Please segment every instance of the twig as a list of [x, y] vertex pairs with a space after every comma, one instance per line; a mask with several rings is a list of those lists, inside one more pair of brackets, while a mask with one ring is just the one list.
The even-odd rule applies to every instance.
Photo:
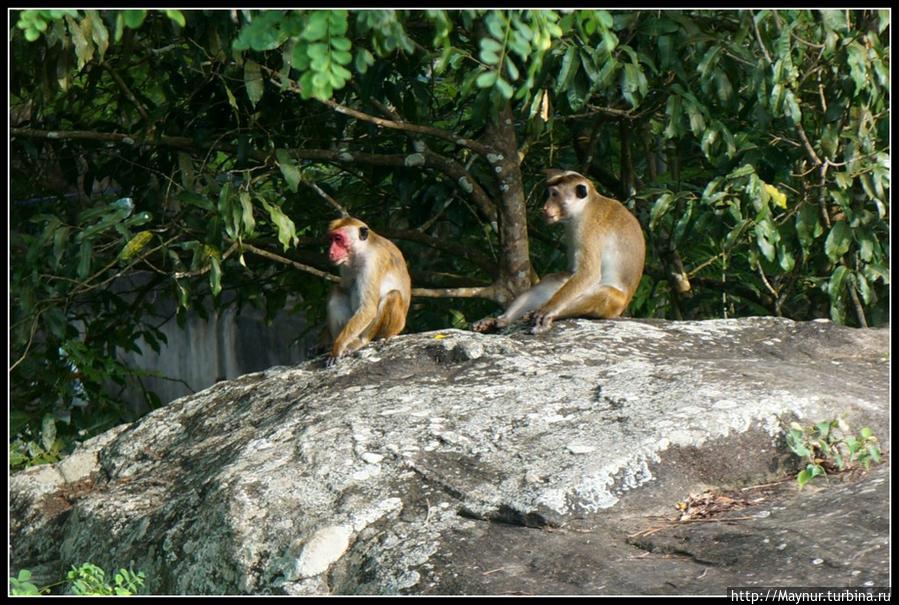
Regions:
[[810, 158], [814, 163], [816, 165], [821, 165], [822, 162], [815, 151], [810, 142], [801, 123], [797, 122], [796, 125], [797, 131]]
[[41, 313], [36, 313], [33, 320], [30, 334], [25, 350], [18, 360], [17, 360], [9, 367], [9, 372], [12, 372], [27, 356], [33, 341], [34, 336], [36, 332], [37, 323]]
[[755, 20], [755, 16], [752, 11], [749, 11], [755, 34], [757, 41], [763, 52], [764, 56], [766, 60], [769, 65], [773, 63], [761, 37], [761, 35], [757, 24]]
[[132, 102], [136, 107], [144, 121], [149, 121], [147, 110], [143, 105], [136, 97], [121, 77], [107, 62], [103, 64], [116, 83], [123, 92], [128, 100]]
[[338, 211], [343, 218], [350, 216], [350, 213], [332, 197], [324, 191], [314, 182], [305, 182], [306, 185], [313, 189], [333, 207]]
[[756, 485], [746, 487], [741, 489], [740, 491], [746, 491], [768, 487], [781, 484], [785, 482], [792, 481], [793, 479], [792, 477], [788, 477], [777, 481]]

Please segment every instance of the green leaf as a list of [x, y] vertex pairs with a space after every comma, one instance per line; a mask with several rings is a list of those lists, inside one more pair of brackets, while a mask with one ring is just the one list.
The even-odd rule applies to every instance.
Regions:
[[877, 243], [874, 234], [868, 229], [862, 228], [853, 229], [853, 235], [859, 247], [859, 255], [863, 261], [868, 262], [874, 261], [874, 256]]
[[140, 28], [146, 16], [147, 12], [146, 10], [124, 10], [123, 15], [124, 25], [132, 29]]
[[485, 22], [488, 30], [493, 37], [499, 39], [504, 39], [505, 35], [505, 29], [502, 17], [496, 12], [489, 12], [485, 19]]
[[867, 446], [867, 452], [869, 456], [873, 459], [875, 463], [881, 463], [881, 454], [880, 450], [877, 446], [872, 444]]
[[255, 61], [247, 59], [245, 63], [244, 76], [244, 81], [249, 99], [254, 108], [263, 95], [264, 87], [260, 67]]
[[810, 249], [815, 239], [823, 233], [823, 228], [818, 219], [818, 207], [806, 203], [798, 211], [795, 218], [795, 226], [798, 238], [803, 249], [807, 253]]
[[212, 292], [213, 296], [218, 296], [222, 289], [221, 280], [222, 273], [220, 259], [216, 256], [212, 254], [209, 258], [211, 265], [209, 280], [211, 292]]
[[608, 29], [613, 27], [613, 19], [611, 15], [608, 11], [602, 10], [597, 10], [594, 14], [598, 22], [603, 28]]
[[670, 192], [666, 192], [659, 197], [654, 204], [651, 210], [650, 219], [650, 230], [655, 229], [659, 221], [668, 211], [675, 200], [674, 196]]
[[833, 305], [842, 295], [843, 293], [845, 281], [849, 275], [849, 271], [844, 265], [838, 265], [832, 274], [830, 279], [827, 284], [827, 290]]
[[297, 192], [301, 177], [301, 173], [295, 162], [286, 149], [278, 149], [276, 152], [276, 159], [283, 176], [287, 182], [288, 186], [292, 192]]
[[186, 21], [184, 16], [180, 10], [168, 9], [164, 11], [168, 17], [173, 21], [183, 28], [186, 26]]
[[331, 39], [331, 45], [334, 50], [340, 51], [347, 52], [351, 50], [352, 44], [350, 40], [346, 38], [340, 37], [336, 37]]
[[497, 71], [486, 71], [477, 77], [476, 83], [479, 88], [488, 88], [492, 87], [496, 83], [498, 76]]
[[345, 10], [332, 10], [327, 11], [329, 23], [329, 36], [342, 36], [347, 32], [348, 28], [347, 16], [348, 12]]
[[80, 245], [79, 261], [76, 273], [78, 278], [83, 280], [89, 275], [91, 267], [92, 255], [92, 242], [88, 239], [83, 239]]
[[559, 74], [557, 78], [554, 90], [557, 94], [563, 90], [567, 90], [571, 83], [571, 81], [577, 71], [577, 62], [574, 61], [577, 50], [574, 46], [569, 46], [563, 57]]
[[313, 11], [309, 16], [304, 30], [301, 37], [305, 40], [312, 42], [321, 40], [325, 38], [328, 32], [329, 23], [328, 16], [328, 11]]
[[513, 87], [505, 80], [501, 77], [498, 77], [496, 81], [496, 86], [503, 98], [507, 100], [512, 98], [514, 91]]
[[336, 50], [330, 54], [335, 62], [341, 65], [346, 65], [352, 62], [353, 58], [351, 53], [344, 51]]
[[296, 245], [297, 241], [294, 222], [284, 214], [280, 208], [261, 199], [262, 204], [269, 213], [271, 219], [278, 231], [278, 237], [285, 251], [289, 248], [291, 244]]
[[835, 222], [825, 242], [825, 251], [828, 257], [835, 263], [839, 261], [848, 251], [851, 243], [852, 236], [850, 226], [843, 220]]
[[520, 74], [518, 69], [514, 62], [508, 58], [503, 62], [510, 79], [514, 81], [518, 79]]
[[364, 74], [370, 66], [374, 64], [374, 56], [366, 49], [362, 48], [357, 50], [354, 64], [357, 72], [361, 74]]
[[247, 234], [252, 236], [255, 228], [255, 222], [250, 194], [246, 191], [241, 191], [239, 197], [242, 209], [242, 221], [244, 230]]
[[757, 237], [757, 242], [759, 249], [768, 261], [774, 261], [776, 253], [775, 244], [781, 239], [776, 227], [771, 218], [767, 216], [756, 222], [755, 229]]

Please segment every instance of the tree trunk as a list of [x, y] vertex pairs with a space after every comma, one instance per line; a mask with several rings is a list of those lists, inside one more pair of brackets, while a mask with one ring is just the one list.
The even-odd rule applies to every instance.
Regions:
[[498, 206], [498, 231], [500, 239], [501, 255], [495, 300], [505, 305], [532, 285], [527, 228], [526, 204], [521, 175], [513, 116], [510, 106], [506, 103], [499, 112], [496, 121], [489, 124], [485, 133], [485, 142], [496, 150], [497, 154], [487, 154], [486, 159], [493, 168], [500, 193], [500, 202]]

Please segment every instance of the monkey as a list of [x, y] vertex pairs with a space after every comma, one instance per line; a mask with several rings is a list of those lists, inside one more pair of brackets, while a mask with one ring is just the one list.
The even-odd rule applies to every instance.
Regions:
[[330, 292], [327, 308], [327, 324], [333, 343], [326, 364], [329, 368], [341, 357], [355, 352], [374, 339], [394, 336], [403, 330], [411, 300], [411, 280], [404, 257], [395, 244], [371, 230], [363, 221], [350, 217], [333, 220], [329, 225], [329, 260], [340, 268], [340, 281]]
[[538, 334], [549, 330], [554, 320], [575, 317], [598, 318], [615, 318], [622, 314], [634, 295], [642, 276], [645, 257], [645, 242], [643, 232], [637, 218], [619, 201], [599, 195], [590, 180], [573, 171], [547, 170], [546, 193], [543, 215], [548, 224], [564, 223], [569, 271], [549, 274], [536, 285], [516, 298], [504, 313], [497, 317], [487, 317], [474, 323], [472, 329], [479, 332], [495, 331], [521, 319], [533, 319], [531, 334]]

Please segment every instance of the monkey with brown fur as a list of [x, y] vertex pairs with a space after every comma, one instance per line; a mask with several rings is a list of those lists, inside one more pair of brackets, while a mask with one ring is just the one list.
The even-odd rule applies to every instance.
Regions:
[[348, 217], [332, 221], [329, 226], [329, 260], [340, 267], [341, 280], [333, 289], [329, 297], [327, 310], [328, 326], [333, 342], [327, 366], [331, 366], [342, 356], [355, 352], [374, 339], [392, 337], [403, 330], [411, 300], [411, 281], [403, 255], [391, 241], [377, 234], [360, 220]]
[[486, 332], [502, 328], [527, 316], [533, 316], [532, 334], [542, 333], [550, 328], [554, 320], [575, 317], [598, 318], [615, 318], [623, 313], [638, 287], [643, 272], [646, 242], [639, 222], [622, 203], [598, 194], [590, 180], [573, 171], [547, 170], [546, 199], [543, 209], [544, 217], [549, 224], [565, 223], [569, 271], [547, 275], [536, 285], [515, 299], [506, 311], [497, 318], [488, 317], [472, 324], [472, 330]]

